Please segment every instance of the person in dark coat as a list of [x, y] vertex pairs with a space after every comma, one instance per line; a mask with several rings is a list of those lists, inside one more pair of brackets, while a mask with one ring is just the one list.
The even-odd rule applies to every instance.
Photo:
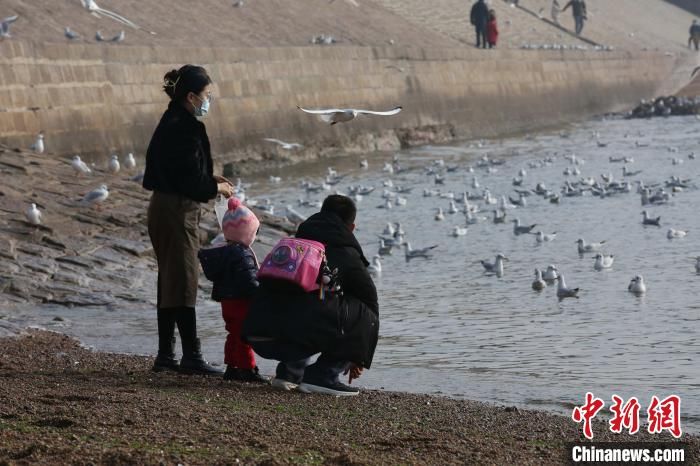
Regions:
[[470, 17], [471, 24], [475, 27], [476, 33], [476, 48], [482, 47], [487, 48], [487, 26], [489, 19], [489, 11], [487, 6], [483, 0], [478, 0], [473, 6], [471, 10]]
[[260, 375], [252, 348], [241, 339], [241, 329], [249, 308], [251, 300], [258, 287], [257, 273], [258, 269], [258, 261], [251, 247], [256, 237], [260, 224], [255, 214], [242, 204], [239, 199], [233, 197], [228, 200], [228, 209], [222, 220], [222, 228], [225, 242], [200, 250], [198, 255], [206, 277], [213, 282], [212, 299], [221, 303], [222, 315], [228, 333], [224, 349], [224, 361], [227, 367], [223, 377], [226, 380], [267, 383], [268, 379]]
[[[211, 96], [211, 80], [204, 68], [186, 64], [178, 70], [172, 70], [164, 76], [164, 90], [171, 100], [153, 135], [147, 151], [143, 187], [153, 192], [148, 209], [148, 230], [158, 264], [157, 305], [159, 344], [158, 353], [153, 367], [153, 371], [178, 370], [183, 373], [222, 374], [221, 370], [211, 367], [202, 356], [196, 329], [196, 314], [195, 309], [198, 284], [199, 265], [197, 259], [199, 240], [200, 203], [209, 201], [219, 193], [227, 197], [232, 195], [233, 186], [225, 178], [214, 175], [209, 141], [204, 124], [197, 120], [208, 112]], [[175, 325], [180, 333], [183, 355], [179, 365], [175, 357]]]
[[[306, 293], [297, 285], [273, 280], [260, 279], [260, 287], [244, 324], [243, 335], [249, 341], [256, 353], [263, 357], [280, 361], [272, 383], [273, 387], [286, 390], [297, 388], [301, 391], [339, 395], [355, 395], [360, 391], [340, 382], [338, 377], [343, 373], [349, 373], [349, 382], [360, 376], [364, 368], [370, 368], [378, 340], [379, 310], [376, 288], [367, 270], [368, 262], [353, 232], [356, 213], [355, 204], [349, 197], [331, 194], [324, 202], [320, 212], [313, 215], [300, 225], [296, 237], [324, 243], [328, 265], [332, 270], [337, 268], [342, 295], [332, 294], [322, 301], [317, 292]], [[310, 356], [321, 353], [317, 361], [312, 365]]]
[[587, 18], [587, 13], [586, 4], [584, 0], [570, 0], [561, 11], [564, 11], [570, 7], [572, 7], [572, 10], [575, 23], [575, 29], [576, 35], [580, 35], [584, 26], [584, 23]]
[[694, 19], [689, 30], [688, 48], [691, 48], [691, 42], [693, 43], [696, 51], [699, 49], [700, 39], [700, 24]]

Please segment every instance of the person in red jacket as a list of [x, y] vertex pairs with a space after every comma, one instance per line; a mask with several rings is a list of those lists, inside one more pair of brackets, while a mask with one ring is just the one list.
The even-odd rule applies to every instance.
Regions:
[[495, 11], [490, 9], [489, 14], [489, 20], [487, 26], [487, 37], [489, 48], [492, 48], [496, 46], [498, 39], [498, 29], [497, 25]]

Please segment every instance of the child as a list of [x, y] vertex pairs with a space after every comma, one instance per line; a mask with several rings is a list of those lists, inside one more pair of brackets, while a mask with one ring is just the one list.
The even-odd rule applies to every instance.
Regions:
[[257, 259], [251, 247], [255, 239], [260, 223], [256, 216], [237, 199], [232, 197], [228, 202], [228, 209], [223, 218], [222, 227], [226, 243], [215, 247], [200, 250], [199, 257], [205, 276], [213, 282], [212, 300], [221, 302], [222, 314], [228, 334], [225, 345], [225, 361], [227, 368], [223, 380], [232, 380], [267, 383], [267, 379], [260, 375], [256, 365], [254, 353], [250, 346], [241, 340], [241, 328], [248, 311], [251, 299], [258, 286], [256, 275], [258, 270]]
[[495, 10], [489, 10], [489, 20], [487, 26], [487, 38], [490, 49], [496, 46], [498, 38], [498, 30], [496, 20]]

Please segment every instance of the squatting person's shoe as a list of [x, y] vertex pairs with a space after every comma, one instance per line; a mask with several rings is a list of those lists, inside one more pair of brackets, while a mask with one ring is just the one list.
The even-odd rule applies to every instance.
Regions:
[[304, 393], [316, 393], [337, 396], [353, 396], [358, 395], [360, 390], [357, 388], [346, 385], [338, 381], [333, 382], [323, 381], [312, 380], [305, 380], [298, 386], [298, 390]]

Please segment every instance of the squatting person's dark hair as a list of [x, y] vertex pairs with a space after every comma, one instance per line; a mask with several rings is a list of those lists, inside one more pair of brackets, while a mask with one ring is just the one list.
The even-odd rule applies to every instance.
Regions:
[[182, 101], [191, 91], [195, 94], [200, 94], [206, 86], [213, 83], [207, 72], [203, 67], [188, 64], [183, 66], [178, 70], [174, 69], [165, 74], [164, 79], [163, 89], [170, 98], [175, 101]]
[[320, 212], [332, 212], [339, 216], [347, 225], [351, 225], [355, 222], [357, 210], [354, 201], [349, 197], [341, 195], [329, 195], [324, 201]]

